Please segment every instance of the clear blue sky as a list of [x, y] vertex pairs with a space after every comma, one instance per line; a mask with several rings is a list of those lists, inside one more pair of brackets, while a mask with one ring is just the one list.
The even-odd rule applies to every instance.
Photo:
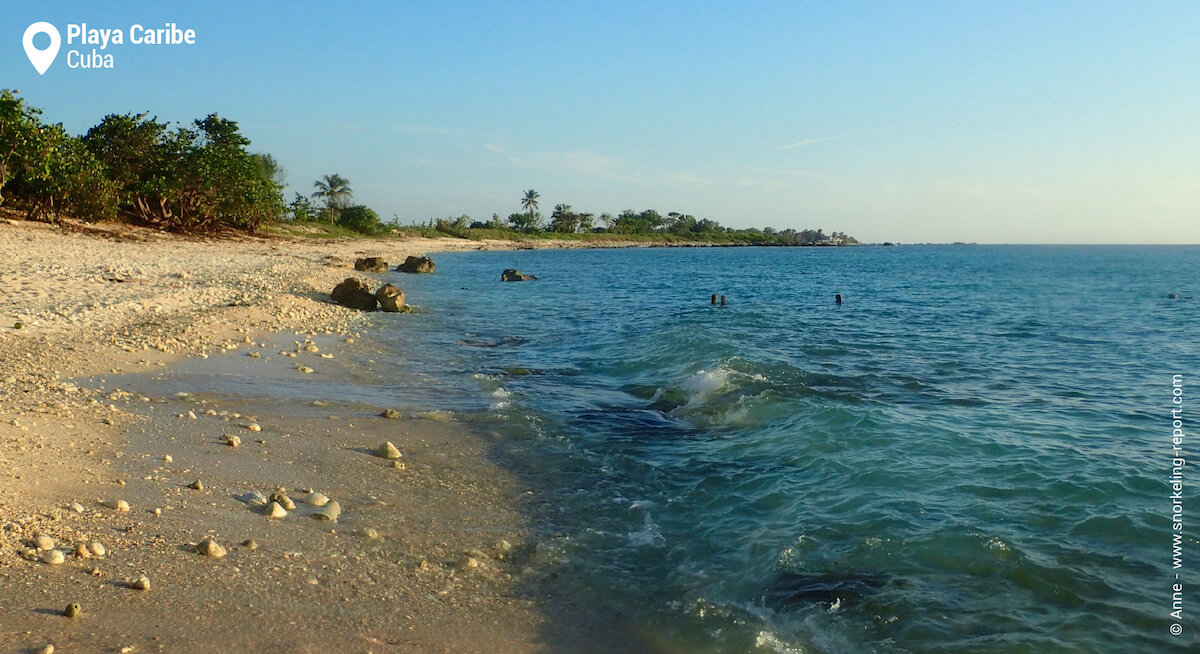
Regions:
[[[572, 2], [264, 3], [236, 2], [13, 3], [0, 19], [0, 86], [10, 87], [79, 134], [109, 113], [148, 111], [166, 120], [189, 121], [215, 111], [239, 122], [256, 150], [272, 153], [288, 171], [289, 191], [308, 193], [315, 178], [334, 171], [350, 179], [357, 200], [403, 222], [466, 213], [480, 220], [516, 212], [523, 189], [539, 190], [544, 214], [557, 202], [598, 214], [632, 208], [687, 212], [735, 226], [814, 227], [847, 232], [866, 240], [1085, 243], [1200, 243], [1200, 3], [986, 3], [980, 2], [576, 3]], [[67, 69], [63, 56], [40, 78], [26, 59], [20, 41], [26, 26], [41, 19], [64, 28], [85, 21], [96, 27], [156, 26], [171, 20], [198, 33], [196, 46], [110, 46], [116, 70]]]

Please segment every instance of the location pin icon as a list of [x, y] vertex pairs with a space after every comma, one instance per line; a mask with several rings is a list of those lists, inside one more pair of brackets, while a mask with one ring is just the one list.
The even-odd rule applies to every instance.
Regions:
[[[24, 34], [22, 43], [29, 60], [40, 75], [44, 75], [54, 61], [59, 51], [61, 44], [61, 35], [53, 25], [47, 22], [36, 22], [28, 27]], [[47, 34], [50, 38], [50, 45], [45, 49], [39, 49], [34, 46], [34, 38], [39, 34]]]

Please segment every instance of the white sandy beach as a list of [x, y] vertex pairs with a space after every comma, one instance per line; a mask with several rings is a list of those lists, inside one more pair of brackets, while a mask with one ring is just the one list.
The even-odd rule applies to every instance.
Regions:
[[[517, 506], [528, 489], [487, 459], [485, 439], [439, 421], [387, 420], [361, 411], [303, 418], [266, 408], [159, 393], [153, 377], [190, 358], [242, 357], [257, 350], [273, 374], [295, 374], [300, 361], [323, 373], [354, 347], [363, 315], [328, 303], [328, 290], [353, 272], [354, 257], [379, 255], [396, 264], [409, 254], [512, 245], [428, 239], [331, 241], [262, 239], [215, 240], [184, 238], [127, 227], [73, 229], [16, 221], [0, 221], [0, 576], [5, 609], [0, 617], [0, 650], [36, 651], [53, 644], [60, 651], [538, 651], [561, 648], [572, 639], [600, 638], [582, 625], [550, 626], [534, 597], [513, 591], [532, 538]], [[278, 486], [298, 503], [313, 489], [337, 499], [351, 519], [335, 523], [313, 520], [303, 502], [288, 518], [273, 521], [258, 507], [237, 498], [249, 489], [269, 494]], [[393, 440], [402, 449], [404, 470], [369, 453], [382, 440]], [[194, 545], [210, 537], [229, 552], [221, 559], [199, 555]], [[49, 536], [64, 563], [36, 546], [40, 535]], [[77, 547], [101, 542], [105, 556], [82, 556]], [[107, 378], [130, 373], [139, 381], [124, 389]], [[239, 435], [244, 445], [229, 448], [219, 441], [227, 432]], [[63, 618], [62, 609], [77, 601], [81, 615]], [[144, 574], [150, 590], [138, 590], [130, 584]], [[128, 512], [113, 508], [124, 499]]]

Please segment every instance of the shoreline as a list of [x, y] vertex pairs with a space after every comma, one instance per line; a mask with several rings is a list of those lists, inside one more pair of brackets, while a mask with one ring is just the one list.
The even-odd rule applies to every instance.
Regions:
[[[0, 391], [0, 580], [6, 588], [7, 617], [0, 624], [0, 645], [35, 651], [47, 644], [110, 651], [175, 651], [213, 644], [213, 631], [194, 622], [199, 615], [219, 630], [221, 645], [267, 650], [322, 651], [334, 645], [353, 651], [390, 650], [451, 651], [488, 641], [498, 651], [542, 651], [550, 641], [578, 638], [550, 623], [535, 595], [513, 590], [522, 550], [530, 546], [527, 521], [517, 506], [525, 489], [487, 455], [487, 440], [465, 428], [414, 419], [385, 420], [355, 407], [330, 408], [324, 418], [297, 416], [297, 407], [248, 407], [245, 399], [168, 395], [171, 375], [196, 364], [228, 365], [252, 347], [262, 352], [262, 364], [295, 375], [295, 361], [315, 356], [296, 346], [296, 358], [284, 357], [285, 343], [315, 340], [336, 359], [352, 356], [355, 340], [369, 324], [364, 314], [328, 303], [328, 290], [347, 276], [378, 277], [353, 271], [354, 257], [382, 255], [395, 265], [409, 255], [480, 249], [479, 243], [420, 239], [316, 242], [253, 238], [230, 240], [194, 239], [120, 225], [76, 234], [48, 224], [0, 222], [0, 366], [5, 370]], [[282, 485], [297, 502], [310, 487], [342, 500], [346, 517], [335, 525], [295, 516], [276, 524], [235, 498], [249, 486], [265, 494]], [[407, 471], [394, 470], [368, 451], [386, 437], [405, 449]], [[47, 564], [33, 542], [37, 535], [50, 535], [66, 563]], [[207, 535], [227, 549], [228, 557], [211, 561], [193, 549]], [[105, 558], [79, 558], [74, 547], [97, 540], [106, 546]], [[218, 442], [225, 431], [241, 434], [243, 445], [235, 450]], [[80, 618], [63, 618], [61, 607], [78, 600], [84, 607]], [[144, 593], [128, 586], [140, 573], [157, 581]], [[333, 559], [318, 572], [304, 575], [314, 556]], [[252, 433], [246, 421], [229, 416], [249, 414], [263, 429]], [[406, 488], [425, 503], [402, 499], [396, 488]], [[313, 607], [337, 604], [346, 609], [313, 612]], [[193, 477], [204, 480], [203, 490], [187, 488]], [[129, 513], [111, 508], [127, 497]], [[244, 547], [245, 539], [261, 541], [259, 550]], [[335, 441], [326, 426], [337, 419]], [[282, 472], [295, 463], [304, 474]]]

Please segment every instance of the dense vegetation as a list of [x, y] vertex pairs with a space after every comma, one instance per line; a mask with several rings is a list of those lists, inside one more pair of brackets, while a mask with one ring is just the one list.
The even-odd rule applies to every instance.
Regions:
[[253, 232], [279, 220], [371, 235], [403, 231], [467, 238], [544, 238], [596, 240], [612, 239], [767, 245], [838, 245], [858, 242], [843, 233], [824, 234], [822, 230], [735, 229], [723, 227], [714, 220], [675, 212], [625, 210], [618, 215], [577, 212], [568, 204], [557, 204], [546, 222], [539, 211], [539, 192], [529, 189], [520, 198], [521, 211], [503, 220], [495, 213], [490, 222], [473, 221], [469, 216], [429, 221], [426, 225], [400, 228], [398, 218], [385, 225], [373, 209], [354, 203], [349, 180], [335, 173], [314, 182], [310, 197], [298, 193], [286, 206], [282, 197], [284, 172], [270, 155], [249, 151], [250, 141], [241, 134], [236, 123], [212, 113], [188, 126], [167, 124], [145, 113], [106, 116], [82, 136], [69, 135], [61, 124], [46, 124], [39, 109], [30, 107], [12, 91], [0, 90], [0, 205], [24, 211], [28, 218], [51, 221], [67, 216], [88, 221], [123, 220], [179, 232], [211, 232], [229, 228]]
[[67, 215], [86, 220], [124, 219], [179, 232], [203, 232], [229, 228], [253, 231], [266, 222], [279, 218], [283, 211], [279, 166], [270, 156], [248, 152], [249, 140], [240, 134], [236, 123], [213, 114], [194, 121], [190, 127], [171, 126], [145, 114], [108, 115], [81, 138], [68, 134], [60, 124], [44, 124], [40, 110], [28, 106], [11, 91], [0, 91], [0, 202], [25, 210], [28, 217], [45, 220]]

